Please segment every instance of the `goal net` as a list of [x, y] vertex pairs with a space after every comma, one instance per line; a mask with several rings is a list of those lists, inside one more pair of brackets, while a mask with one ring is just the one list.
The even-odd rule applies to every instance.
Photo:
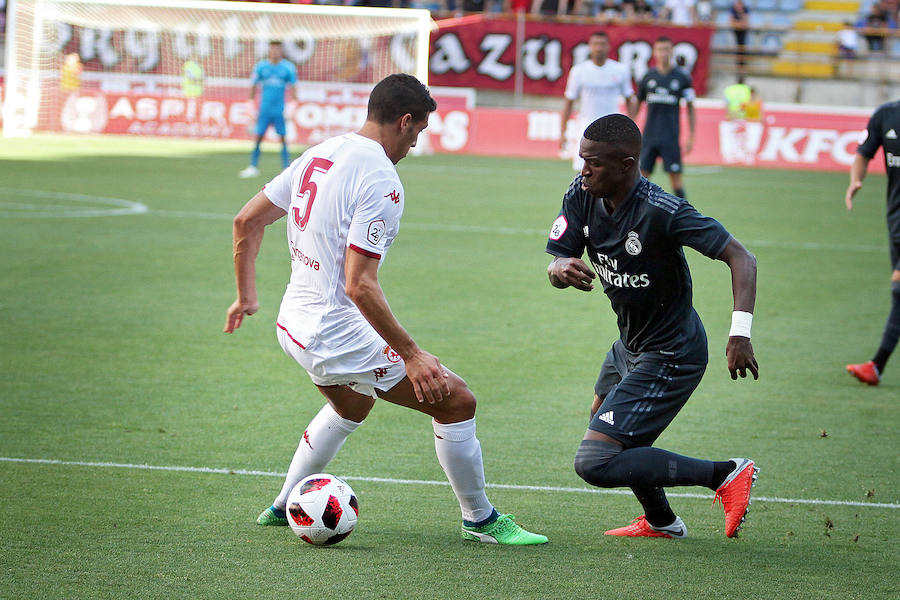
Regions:
[[432, 22], [427, 10], [276, 4], [206, 0], [11, 0], [8, 7], [6, 77], [2, 115], [4, 136], [25, 135], [34, 131], [85, 133], [117, 133], [195, 137], [244, 138], [255, 119], [256, 109], [250, 99], [250, 80], [255, 64], [267, 57], [271, 40], [282, 42], [283, 56], [297, 67], [299, 101], [289, 88], [286, 116], [291, 142], [311, 142], [358, 126], [364, 118], [366, 98], [372, 85], [392, 72], [411, 73], [427, 84], [428, 43]]

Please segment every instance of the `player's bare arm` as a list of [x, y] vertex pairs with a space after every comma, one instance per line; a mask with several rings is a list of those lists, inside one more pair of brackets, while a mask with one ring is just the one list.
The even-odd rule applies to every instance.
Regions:
[[856, 154], [854, 161], [851, 166], [850, 173], [850, 182], [845, 194], [845, 204], [848, 210], [852, 210], [853, 206], [853, 199], [856, 193], [862, 188], [867, 172], [868, 165], [870, 160], [860, 154]]
[[[755, 306], [757, 269], [757, 260], [740, 242], [732, 238], [719, 258], [729, 266], [732, 276], [732, 285], [734, 300], [734, 311], [752, 314]], [[726, 348], [727, 365], [732, 379], [736, 380], [738, 376], [745, 378], [749, 370], [754, 379], [758, 379], [759, 367], [754, 355], [750, 338], [738, 335], [731, 335], [729, 339]]]
[[695, 141], [696, 117], [693, 102], [686, 102], [689, 127], [689, 133], [686, 145], [685, 146], [685, 154], [690, 154], [693, 149]]
[[635, 94], [625, 99], [626, 111], [629, 117], [633, 119], [637, 116], [640, 110], [641, 102]]
[[592, 282], [596, 275], [584, 261], [579, 258], [571, 257], [566, 258], [558, 257], [552, 261], [548, 267], [548, 275], [551, 285], [559, 289], [563, 289], [571, 286], [583, 291], [589, 291], [593, 290]]
[[563, 110], [561, 116], [560, 148], [564, 150], [566, 143], [566, 135], [567, 125], [573, 109], [573, 101], [565, 97]]
[[240, 210], [233, 222], [233, 246], [235, 273], [237, 289], [237, 298], [227, 311], [224, 332], [231, 333], [240, 326], [245, 315], [251, 315], [258, 311], [259, 306], [255, 282], [255, 262], [263, 238], [265, 227], [274, 222], [286, 214], [285, 211], [271, 203], [261, 190]]
[[450, 396], [449, 373], [441, 364], [438, 358], [419, 348], [393, 314], [377, 278], [379, 260], [348, 249], [345, 262], [346, 294], [357, 306], [361, 313], [378, 333], [404, 360], [407, 376], [412, 384], [418, 401], [434, 404]]

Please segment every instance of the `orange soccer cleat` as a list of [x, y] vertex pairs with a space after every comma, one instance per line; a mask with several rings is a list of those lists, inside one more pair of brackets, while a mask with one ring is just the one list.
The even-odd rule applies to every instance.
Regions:
[[730, 538], [737, 536], [749, 510], [751, 490], [757, 479], [759, 470], [751, 459], [735, 458], [732, 460], [738, 465], [728, 476], [716, 491], [713, 504], [719, 501], [723, 506], [726, 520], [725, 535]]
[[655, 527], [649, 524], [644, 515], [634, 519], [630, 525], [623, 527], [606, 531], [604, 535], [635, 537], [658, 537], [674, 539], [683, 539], [687, 537], [687, 530], [685, 525], [680, 517], [676, 517], [675, 521], [670, 525], [663, 527]]
[[849, 364], [846, 366], [846, 370], [860, 381], [869, 385], [876, 386], [879, 384], [881, 376], [873, 361], [869, 361], [861, 364]]

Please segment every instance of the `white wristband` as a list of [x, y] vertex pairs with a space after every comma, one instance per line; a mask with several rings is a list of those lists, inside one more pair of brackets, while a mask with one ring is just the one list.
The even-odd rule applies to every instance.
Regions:
[[737, 336], [749, 338], [751, 337], [751, 329], [753, 314], [749, 312], [741, 311], [734, 311], [732, 314], [732, 322], [729, 336], [732, 337]]

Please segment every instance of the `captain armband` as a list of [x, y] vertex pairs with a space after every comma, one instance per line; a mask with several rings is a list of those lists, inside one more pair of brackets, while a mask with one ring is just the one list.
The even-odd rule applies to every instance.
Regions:
[[753, 315], [752, 313], [743, 311], [733, 311], [731, 327], [729, 335], [730, 337], [737, 336], [749, 338], [751, 337], [751, 330]]

